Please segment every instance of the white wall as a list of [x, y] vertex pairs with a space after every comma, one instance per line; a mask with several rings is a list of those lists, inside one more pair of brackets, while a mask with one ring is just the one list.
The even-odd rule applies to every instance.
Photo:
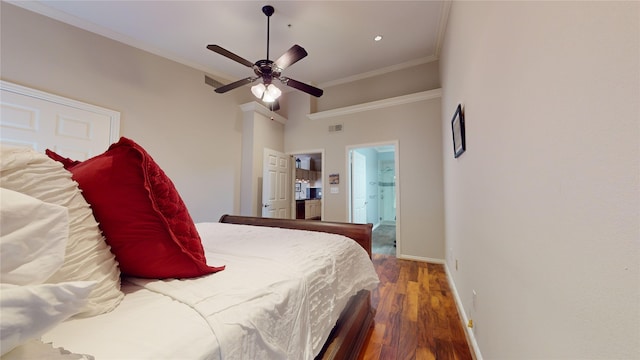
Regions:
[[204, 84], [204, 74], [197, 70], [25, 10], [2, 1], [1, 6], [0, 76], [4, 80], [115, 110], [121, 112], [121, 134], [141, 144], [174, 182], [195, 221], [216, 220], [224, 213], [238, 213], [240, 206], [240, 180], [242, 113], [238, 105], [251, 100], [250, 92], [232, 92], [224, 95], [216, 94], [210, 86]]
[[[310, 149], [324, 149], [323, 182], [325, 186], [323, 193], [323, 219], [330, 221], [348, 221], [348, 178], [347, 147], [398, 141], [399, 166], [398, 183], [400, 187], [399, 229], [399, 256], [422, 259], [444, 259], [444, 251], [442, 149], [440, 103], [439, 95], [425, 100], [384, 108], [314, 120], [308, 118], [308, 96], [301, 93], [291, 97], [288, 120], [285, 130], [285, 153], [303, 153]], [[329, 175], [334, 173], [340, 174], [339, 194], [332, 194], [330, 190]], [[343, 132], [329, 133], [328, 127], [335, 124], [343, 124]]]
[[[485, 359], [640, 359], [640, 129], [640, 2], [458, 2], [452, 5], [440, 63], [443, 92], [442, 122], [444, 154], [447, 263], [468, 317], [473, 318], [475, 337]], [[459, 102], [466, 108], [467, 151], [458, 159], [453, 158], [449, 120]], [[478, 293], [474, 308], [471, 291]]]

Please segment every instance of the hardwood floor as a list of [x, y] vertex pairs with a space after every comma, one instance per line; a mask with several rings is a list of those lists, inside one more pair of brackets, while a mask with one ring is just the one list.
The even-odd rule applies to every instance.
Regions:
[[449, 287], [443, 265], [403, 260], [387, 255], [373, 254], [373, 261], [381, 282], [378, 288], [372, 292], [372, 305], [377, 308], [374, 327], [364, 345], [358, 360], [432, 359], [442, 360], [455, 359], [472, 359], [472, 357], [451, 291]]

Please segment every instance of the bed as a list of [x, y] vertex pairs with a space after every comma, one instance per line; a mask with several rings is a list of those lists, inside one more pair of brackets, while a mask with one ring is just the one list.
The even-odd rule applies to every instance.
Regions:
[[[130, 139], [123, 138], [104, 153], [81, 163], [49, 151], [46, 156], [26, 148], [2, 147], [0, 177], [2, 208], [2, 278], [0, 330], [3, 359], [24, 358], [148, 359], [356, 359], [374, 320], [369, 294], [379, 282], [371, 261], [371, 225], [224, 215], [218, 222], [194, 224], [172, 183], [144, 149]], [[12, 246], [26, 238], [31, 239], [27, 245]]]

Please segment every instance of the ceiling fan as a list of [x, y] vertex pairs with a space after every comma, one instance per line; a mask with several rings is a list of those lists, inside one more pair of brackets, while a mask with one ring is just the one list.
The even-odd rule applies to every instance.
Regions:
[[252, 93], [268, 105], [271, 104], [271, 109], [276, 110], [278, 105], [276, 100], [282, 92], [272, 83], [275, 78], [286, 85], [309, 94], [316, 97], [322, 96], [323, 90], [287, 77], [282, 76], [282, 71], [307, 56], [308, 54], [305, 49], [298, 45], [293, 46], [279, 58], [275, 61], [269, 60], [269, 33], [270, 17], [274, 12], [274, 8], [269, 5], [262, 7], [262, 11], [267, 17], [267, 58], [253, 63], [217, 45], [207, 45], [208, 49], [248, 67], [253, 69], [255, 75], [225, 85], [205, 75], [205, 82], [214, 87], [216, 93], [224, 93], [247, 84], [252, 83], [258, 79], [262, 79], [262, 83], [252, 86]]

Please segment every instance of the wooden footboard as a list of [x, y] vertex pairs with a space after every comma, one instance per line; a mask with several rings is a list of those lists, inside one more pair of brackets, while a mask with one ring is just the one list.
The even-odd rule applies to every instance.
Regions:
[[[366, 290], [362, 290], [350, 300], [337, 322], [321, 352], [315, 360], [328, 360], [357, 359], [361, 349], [372, 326], [375, 310], [371, 307], [370, 292]], [[218, 222], [227, 223], [295, 229], [324, 232], [338, 234], [351, 238], [363, 247], [371, 258], [371, 244], [372, 224], [356, 224], [307, 220], [281, 219], [241, 216], [223, 215]]]
[[316, 360], [336, 360], [341, 359], [356, 360], [360, 353], [374, 321], [375, 310], [371, 306], [371, 300], [370, 291], [366, 290], [362, 290], [358, 294], [351, 298], [348, 304], [343, 311], [328, 339]]
[[351, 238], [363, 247], [371, 258], [371, 248], [372, 224], [358, 224], [296, 219], [285, 219], [267, 218], [243, 216], [229, 215], [223, 215], [218, 222], [227, 223], [274, 227], [295, 229], [324, 232], [338, 234]]

